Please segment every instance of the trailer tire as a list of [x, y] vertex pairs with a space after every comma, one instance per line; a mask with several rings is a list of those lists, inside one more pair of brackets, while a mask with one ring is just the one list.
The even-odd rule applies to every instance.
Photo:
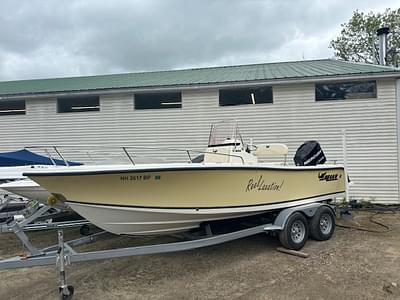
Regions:
[[308, 238], [308, 234], [309, 230], [308, 226], [308, 222], [306, 218], [303, 214], [299, 212], [295, 212], [289, 216], [284, 227], [279, 234], [279, 239], [281, 243], [285, 248], [294, 250], [298, 250], [302, 248], [305, 244]]
[[331, 208], [322, 205], [311, 219], [310, 224], [310, 236], [314, 239], [318, 241], [322, 241], [329, 240], [332, 236], [334, 232], [335, 228], [335, 216]]

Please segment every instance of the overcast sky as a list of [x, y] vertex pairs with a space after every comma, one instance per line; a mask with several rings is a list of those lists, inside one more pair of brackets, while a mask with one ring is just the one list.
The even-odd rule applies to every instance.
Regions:
[[400, 8], [400, 1], [392, 0], [258, 0], [132, 0], [58, 0], [0, 0], [0, 81], [9, 80], [103, 74], [242, 64], [324, 58], [333, 57], [333, 50], [328, 48], [330, 40], [339, 35], [342, 23], [348, 22], [354, 10], [381, 12], [386, 8]]

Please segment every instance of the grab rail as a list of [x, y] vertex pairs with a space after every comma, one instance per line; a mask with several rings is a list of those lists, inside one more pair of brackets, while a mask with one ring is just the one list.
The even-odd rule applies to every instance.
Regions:
[[[48, 150], [49, 149], [53, 149], [58, 156], [59, 156], [66, 166], [69, 166], [69, 164], [65, 157], [62, 153], [60, 149], [63, 148], [71, 148], [78, 149], [77, 152], [83, 152], [78, 150], [81, 148], [93, 148], [93, 152], [101, 150], [112, 149], [121, 150], [133, 165], [135, 165], [134, 157], [144, 157], [140, 156], [131, 155], [128, 150], [137, 149], [147, 150], [170, 151], [182, 152], [186, 153], [189, 159], [190, 163], [192, 163], [192, 157], [190, 153], [207, 154], [219, 155], [224, 156], [238, 158], [242, 164], [245, 164], [243, 157], [238, 155], [221, 153], [197, 150], [193, 149], [186, 149], [170, 147], [160, 147], [138, 146], [115, 146], [93, 145], [60, 145], [56, 146], [29, 146], [24, 149], [38, 149], [43, 150], [47, 154], [55, 166], [56, 164], [54, 160]], [[86, 155], [87, 153], [92, 161], [92, 158], [89, 153], [90, 152], [85, 151]]]

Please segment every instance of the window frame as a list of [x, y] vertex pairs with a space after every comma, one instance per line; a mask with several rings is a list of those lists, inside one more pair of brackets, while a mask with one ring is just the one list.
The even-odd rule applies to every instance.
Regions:
[[[82, 113], [86, 112], [87, 113], [96, 112], [100, 112], [100, 96], [94, 95], [85, 95], [83, 96], [80, 95], [76, 96], [69, 96], [57, 97], [57, 113], [62, 113], [60, 114], [69, 113]], [[70, 109], [68, 110], [64, 110], [62, 106], [67, 104], [61, 102], [65, 101], [66, 103], [69, 101], [73, 102], [76, 101], [76, 102], [84, 100], [85, 99], [89, 99], [89, 101], [95, 100], [96, 103], [93, 105], [88, 105], [86, 109], [84, 108], [84, 104], [82, 104], [82, 109], [77, 109], [75, 110], [71, 108], [74, 107], [79, 107], [78, 104], [74, 105], [70, 103]]]
[[[230, 107], [246, 105], [253, 105], [274, 104], [274, 93], [272, 85], [263, 85], [265, 86], [245, 87], [241, 87], [223, 88], [219, 89], [218, 92], [219, 107]], [[247, 93], [250, 95], [252, 94], [254, 95], [249, 97], [251, 102], [247, 103], [243, 102], [239, 103], [235, 103], [227, 101], [222, 99], [222, 97], [230, 97], [227, 95], [223, 95], [224, 93], [228, 94], [231, 93], [235, 93], [236, 91], [239, 95], [233, 97], [241, 97], [240, 93], [244, 94]], [[255, 94], [261, 92], [259, 91], [264, 89], [268, 89], [267, 93], [268, 93], [267, 97], [271, 97], [268, 101], [258, 102], [257, 101]], [[223, 100], [225, 102], [223, 105]]]
[[[26, 115], [27, 110], [26, 109], [26, 100], [24, 99], [6, 99], [4, 100], [0, 100], [0, 116], [9, 116]], [[19, 108], [17, 107], [6, 109], [8, 108], [2, 108], [2, 104], [6, 104], [7, 102], [10, 103], [23, 103], [23, 108]]]
[[[354, 80], [350, 81], [340, 81], [324, 82], [316, 83], [314, 84], [314, 88], [315, 102], [336, 101], [344, 101], [364, 99], [377, 99], [378, 97], [378, 87], [377, 80]], [[350, 97], [346, 98], [346, 91], [343, 91], [344, 94], [343, 97], [337, 98], [328, 98], [322, 99], [318, 94], [317, 90], [317, 86], [328, 85], [333, 85], [331, 86], [338, 85], [336, 86], [344, 85], [349, 84], [347, 85], [354, 84], [362, 84], [365, 83], [373, 83], [374, 85], [374, 91], [372, 92], [372, 96], [354, 97]], [[355, 93], [357, 94], [361, 94], [360, 91], [359, 93]], [[363, 92], [366, 93], [371, 93], [369, 92]]]
[[[183, 105], [182, 91], [169, 91], [167, 92], [142, 92], [134, 93], [133, 98], [133, 102], [134, 110], [142, 111], [151, 110], [178, 109], [182, 109]], [[162, 102], [161, 97], [170, 98], [171, 99], [164, 100], [167, 102]], [[146, 107], [146, 104], [152, 103], [153, 104]], [[174, 96], [178, 96], [177, 99], [174, 99]], [[155, 97], [152, 100], [151, 97]], [[149, 97], [150, 99], [144, 99]], [[139, 102], [143, 102], [140, 105]]]

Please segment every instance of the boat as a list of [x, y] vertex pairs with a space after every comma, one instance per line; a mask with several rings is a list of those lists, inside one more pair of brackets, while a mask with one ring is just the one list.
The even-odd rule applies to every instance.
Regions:
[[[309, 203], [327, 201], [345, 194], [347, 173], [342, 165], [317, 164], [325, 161], [325, 157], [320, 158], [322, 150], [318, 151], [305, 159], [297, 165], [287, 165], [286, 160], [288, 149], [284, 144], [244, 144], [235, 121], [217, 123], [212, 125], [207, 149], [198, 158], [182, 163], [92, 166], [79, 166], [72, 168], [60, 168], [49, 170], [33, 170], [24, 174], [50, 192], [57, 199], [65, 202], [72, 209], [95, 225], [114, 234], [143, 235], [165, 234], [185, 231], [196, 228], [207, 222], [257, 215], [267, 212]], [[283, 162], [276, 163], [260, 162], [262, 157], [281, 155], [285, 158]]]
[[17, 195], [30, 200], [35, 200], [45, 205], [50, 205], [56, 208], [64, 210], [70, 209], [62, 202], [57, 202], [53, 203], [48, 201], [51, 194], [46, 190], [38, 184], [30, 179], [24, 177], [24, 178], [0, 184], [0, 189], [1, 189], [9, 193]]
[[[36, 200], [45, 205], [51, 205], [57, 208], [63, 209], [67, 209], [66, 205], [60, 202], [49, 202], [48, 200], [51, 195], [42, 187], [22, 174], [27, 171], [40, 170], [59, 167], [60, 166], [76, 166], [81, 165], [81, 163], [57, 159], [40, 155], [26, 149], [22, 149], [17, 151], [6, 152], [0, 153], [0, 188], [1, 194], [6, 195], [13, 194], [31, 200]], [[18, 204], [23, 206], [24, 202], [18, 201]], [[8, 206], [12, 205], [11, 201]]]

